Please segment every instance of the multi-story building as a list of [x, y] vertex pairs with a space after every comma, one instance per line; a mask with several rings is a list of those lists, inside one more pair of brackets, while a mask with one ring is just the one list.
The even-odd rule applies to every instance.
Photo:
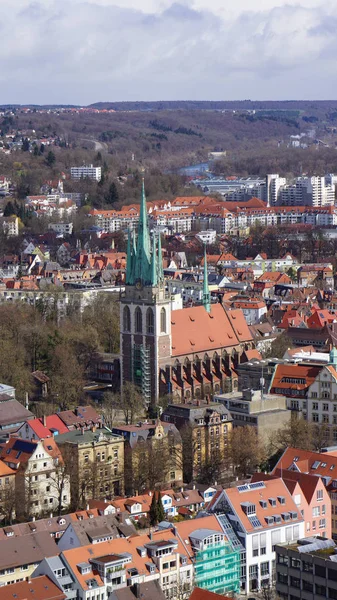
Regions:
[[270, 440], [270, 436], [279, 429], [287, 425], [291, 417], [291, 413], [287, 408], [285, 396], [273, 394], [267, 394], [260, 390], [246, 389], [241, 392], [235, 391], [228, 393], [215, 395], [214, 400], [224, 405], [228, 410], [233, 420], [233, 426], [250, 426], [255, 427], [259, 435], [266, 443]]
[[7, 217], [1, 217], [0, 221], [1, 221], [2, 226], [4, 234], [10, 237], [13, 236], [18, 236], [19, 234], [19, 220], [17, 216], [11, 216]]
[[[337, 468], [337, 461], [336, 452], [333, 450], [321, 453], [292, 448], [287, 448], [281, 457], [273, 471], [273, 475], [286, 471], [292, 471], [296, 473], [303, 473], [321, 479], [325, 486], [329, 495], [331, 503], [331, 530], [333, 539], [337, 539], [337, 479], [335, 479], [335, 472]], [[329, 527], [327, 523], [329, 507], [326, 496], [321, 490], [317, 490], [314, 496], [315, 504], [312, 508], [312, 517], [315, 521], [315, 530], [312, 523], [307, 531], [312, 534], [316, 534], [320, 535], [324, 532], [329, 532]]]
[[16, 515], [36, 516], [48, 512], [59, 512], [70, 505], [70, 479], [65, 469], [62, 456], [52, 436], [39, 441], [28, 441], [12, 437], [2, 446], [1, 459], [7, 466], [16, 471], [15, 480], [15, 505]]
[[[124, 462], [125, 484], [125, 491], [128, 495], [140, 492], [144, 489], [153, 488], [155, 483], [173, 485], [181, 484], [183, 480], [182, 465], [182, 441], [181, 436], [174, 424], [160, 422], [146, 423], [139, 422], [135, 425], [112, 425], [111, 429], [113, 433], [123, 437], [125, 441]], [[155, 468], [157, 459], [158, 469]]]
[[[33, 533], [17, 538], [9, 536], [8, 539], [2, 540], [0, 546], [0, 562], [1, 566], [0, 573], [0, 587], [30, 579], [31, 575], [43, 560], [47, 557], [55, 556], [58, 553], [57, 546], [54, 540], [46, 530], [38, 533]], [[2, 596], [0, 590], [0, 598]]]
[[101, 167], [95, 167], [91, 164], [89, 165], [84, 165], [80, 167], [71, 167], [70, 171], [71, 173], [71, 178], [75, 180], [79, 180], [87, 178], [94, 180], [98, 182], [101, 180]]
[[333, 348], [330, 353], [330, 364], [321, 368], [314, 381], [310, 386], [308, 391], [307, 408], [307, 420], [311, 422], [323, 424], [325, 430], [327, 443], [331, 442], [336, 444], [337, 440], [337, 349]]
[[93, 426], [90, 430], [81, 429], [71, 431], [57, 436], [57, 442], [65, 462], [71, 475], [70, 481], [71, 485], [71, 501], [76, 508], [84, 504], [90, 498], [111, 498], [115, 495], [123, 494], [124, 487], [124, 440], [121, 436], [112, 434], [110, 430]]
[[196, 478], [214, 461], [220, 456], [226, 456], [229, 442], [229, 438], [232, 428], [232, 419], [228, 410], [222, 405], [218, 403], [197, 401], [196, 403], [188, 402], [184, 404], [169, 404], [167, 408], [163, 411], [161, 418], [164, 423], [173, 423], [181, 433], [183, 446], [183, 475], [185, 481], [191, 481]]
[[268, 174], [266, 177], [266, 198], [267, 206], [276, 206], [279, 202], [279, 192], [282, 187], [286, 185], [287, 180], [283, 177], [281, 177], [277, 174]]
[[252, 477], [251, 483], [262, 480], [266, 481], [275, 478], [281, 478], [287, 487], [296, 505], [305, 521], [305, 536], [320, 536], [326, 538], [331, 538], [331, 500], [328, 492], [322, 479], [311, 474], [302, 473], [298, 471], [292, 471], [275, 468], [272, 475], [257, 473]]
[[337, 547], [332, 540], [313, 537], [295, 540], [291, 545], [287, 544], [276, 545], [276, 592], [280, 600], [289, 600], [301, 598], [308, 600], [316, 600], [325, 598], [332, 600], [337, 600]]
[[218, 497], [211, 502], [211, 510], [225, 515], [227, 528], [231, 528], [237, 538], [245, 548], [246, 556], [241, 572], [241, 588], [244, 593], [256, 591], [273, 582], [275, 570], [275, 546], [281, 542], [291, 542], [304, 536], [304, 519], [301, 515], [285, 483], [280, 478], [267, 481], [258, 481], [223, 490]]

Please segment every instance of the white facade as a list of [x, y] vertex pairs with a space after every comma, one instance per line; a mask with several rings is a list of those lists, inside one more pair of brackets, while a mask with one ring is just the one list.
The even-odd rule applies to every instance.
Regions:
[[329, 366], [324, 366], [316, 378], [313, 384], [309, 387], [307, 403], [307, 419], [312, 422], [322, 424], [329, 428], [331, 434], [330, 438], [333, 442], [337, 442], [337, 373], [335, 367]]
[[71, 222], [64, 222], [62, 223], [50, 223], [48, 226], [49, 229], [63, 235], [71, 235], [73, 230], [73, 223]]
[[217, 234], [215, 230], [204, 230], [199, 232], [196, 236], [202, 243], [208, 244], [212, 244], [216, 242], [216, 240]]
[[101, 167], [95, 167], [91, 164], [89, 165], [84, 165], [80, 167], [71, 167], [71, 178], [75, 180], [79, 180], [83, 178], [88, 178], [94, 180], [98, 182], [101, 180]]

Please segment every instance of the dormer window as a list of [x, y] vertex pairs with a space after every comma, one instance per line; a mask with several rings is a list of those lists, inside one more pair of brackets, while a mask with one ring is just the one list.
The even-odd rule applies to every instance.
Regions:
[[285, 497], [281, 496], [278, 496], [278, 500], [281, 505], [284, 505], [285, 503]]
[[274, 498], [269, 498], [269, 502], [272, 507], [275, 507], [276, 505], [276, 499]]

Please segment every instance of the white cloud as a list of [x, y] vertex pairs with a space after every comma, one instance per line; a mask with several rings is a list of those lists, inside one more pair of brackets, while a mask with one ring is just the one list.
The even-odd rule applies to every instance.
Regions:
[[95, 0], [43, 0], [32, 2], [25, 0], [2, 0], [0, 10], [7, 18], [0, 18], [1, 53], [0, 60], [1, 102], [46, 102], [88, 103], [99, 100], [146, 99], [195, 99], [272, 98], [330, 97], [337, 94], [333, 83], [337, 69], [334, 58], [336, 50], [336, 20], [330, 2], [317, 6], [319, 0], [303, 0], [303, 6], [289, 2], [280, 6], [273, 0], [259, 0], [259, 10], [253, 11], [249, 0], [237, 0], [234, 6], [242, 8], [234, 17], [221, 12], [222, 0], [215, 0], [209, 9], [205, 0], [185, 0], [175, 3], [170, 0]]

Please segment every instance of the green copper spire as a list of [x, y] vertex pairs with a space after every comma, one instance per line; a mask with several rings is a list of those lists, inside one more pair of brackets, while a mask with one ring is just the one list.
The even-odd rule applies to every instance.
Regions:
[[136, 282], [138, 280], [144, 285], [150, 283], [151, 272], [150, 263], [151, 256], [147, 214], [144, 179], [143, 177], [142, 184], [142, 189], [140, 209], [140, 214], [138, 228], [138, 234], [134, 273]]
[[157, 275], [158, 281], [158, 283], [162, 283], [164, 280], [163, 266], [162, 253], [161, 238], [161, 234], [159, 231], [158, 236], [158, 262], [157, 269], [158, 277]]
[[211, 306], [209, 289], [208, 282], [208, 277], [207, 260], [206, 247], [206, 243], [204, 246], [204, 271], [203, 292], [203, 304], [205, 308], [208, 313], [211, 311]]
[[158, 272], [157, 265], [156, 244], [156, 237], [154, 233], [153, 232], [152, 245], [152, 249], [151, 270], [151, 285], [156, 286], [158, 282]]
[[132, 277], [132, 264], [131, 243], [131, 233], [129, 228], [128, 232], [127, 251], [126, 276], [126, 284], [130, 284]]

